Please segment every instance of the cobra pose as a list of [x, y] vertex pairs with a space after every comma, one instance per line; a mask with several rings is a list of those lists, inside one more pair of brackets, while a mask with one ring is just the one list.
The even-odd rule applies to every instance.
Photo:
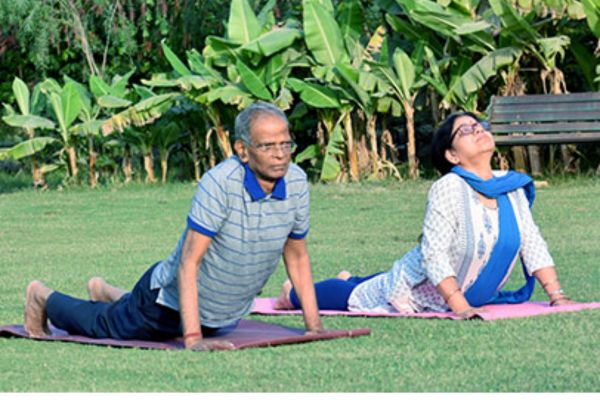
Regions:
[[[549, 297], [551, 306], [573, 303], [565, 294], [558, 279], [553, 260], [534, 220], [530, 209], [535, 196], [533, 181], [528, 175], [511, 171], [492, 171], [491, 160], [495, 147], [493, 136], [473, 113], [464, 112], [450, 116], [435, 133], [432, 145], [432, 162], [442, 175], [432, 186], [429, 192], [420, 243], [396, 262], [390, 270], [365, 277], [355, 277], [345, 270], [335, 278], [319, 282], [315, 285], [319, 308], [355, 311], [400, 312], [451, 311], [464, 318], [471, 318], [482, 305], [498, 303], [520, 303], [530, 299], [537, 279]], [[521, 289], [511, 292], [501, 291], [519, 257], [522, 261], [526, 283]], [[276, 302], [276, 308], [283, 309], [298, 308], [299, 302], [290, 282], [286, 281]]]

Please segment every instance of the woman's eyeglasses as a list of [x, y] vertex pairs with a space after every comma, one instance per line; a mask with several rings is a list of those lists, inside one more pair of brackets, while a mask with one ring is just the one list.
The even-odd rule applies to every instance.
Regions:
[[490, 131], [491, 127], [489, 121], [479, 121], [472, 124], [462, 124], [458, 127], [456, 129], [451, 135], [449, 143], [452, 143], [454, 139], [457, 135], [461, 137], [467, 136], [473, 134], [476, 130], [479, 125], [483, 130]]

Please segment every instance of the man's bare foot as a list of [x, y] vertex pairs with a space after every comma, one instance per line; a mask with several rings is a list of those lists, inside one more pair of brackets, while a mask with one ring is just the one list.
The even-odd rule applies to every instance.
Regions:
[[28, 286], [26, 290], [26, 299], [24, 317], [24, 325], [25, 329], [31, 337], [43, 337], [51, 334], [47, 324], [46, 301], [53, 291], [49, 288], [39, 281], [32, 281]]
[[87, 289], [89, 296], [90, 300], [95, 301], [108, 302], [112, 302], [116, 301], [122, 297], [127, 292], [124, 290], [113, 286], [107, 283], [103, 278], [97, 277], [93, 277], [88, 281], [87, 285]]
[[347, 280], [351, 278], [352, 276], [350, 272], [345, 270], [338, 272], [337, 278], [343, 280]]
[[290, 293], [293, 286], [289, 279], [283, 283], [281, 292], [277, 298], [275, 303], [274, 308], [280, 310], [289, 309], [293, 309], [294, 307], [290, 299]]

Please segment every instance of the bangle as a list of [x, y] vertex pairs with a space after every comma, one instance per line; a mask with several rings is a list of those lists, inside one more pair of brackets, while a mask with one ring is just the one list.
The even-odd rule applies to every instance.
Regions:
[[453, 296], [457, 293], [461, 291], [460, 287], [458, 287], [454, 290], [444, 299], [447, 304], [448, 302], [452, 296]]
[[544, 288], [544, 289], [548, 286], [554, 283], [558, 282], [558, 278], [555, 279], [545, 283], [542, 283], [542, 288]]
[[198, 331], [196, 332], [194, 332], [188, 333], [183, 336], [184, 340], [189, 338], [196, 337], [200, 337], [201, 335], [202, 334]]
[[558, 289], [550, 293], [548, 293], [548, 295], [550, 298], [557, 294], [564, 295], [564, 291], [561, 287], [560, 289]]

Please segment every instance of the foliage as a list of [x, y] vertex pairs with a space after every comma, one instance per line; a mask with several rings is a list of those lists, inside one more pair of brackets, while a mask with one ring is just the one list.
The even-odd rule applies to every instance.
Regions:
[[[160, 161], [164, 181], [171, 154], [179, 161], [177, 176], [198, 179], [202, 172], [233, 153], [231, 133], [236, 112], [255, 101], [270, 101], [289, 113], [301, 150], [295, 159], [306, 167], [316, 180], [339, 181], [399, 177], [402, 170], [415, 179], [425, 166], [432, 128], [454, 109], [467, 109], [484, 115], [491, 94], [557, 93], [600, 89], [597, 0], [492, 0], [485, 2], [414, 0], [343, 1], [315, 0], [288, 2], [239, 0], [210, 2], [168, 2], [164, 0], [57, 0], [45, 2], [0, 2], [0, 62], [7, 66], [0, 73], [0, 98], [5, 104], [4, 126], [0, 131], [0, 159], [19, 159], [19, 165], [31, 166], [34, 183], [43, 184], [43, 173], [56, 168], [64, 172], [66, 182], [80, 182], [79, 169], [87, 171], [89, 184], [94, 187], [98, 181], [131, 180], [144, 169], [147, 181], [154, 181], [155, 159]], [[586, 165], [598, 156], [585, 150], [579, 152]], [[36, 110], [22, 109], [27, 96]]]

